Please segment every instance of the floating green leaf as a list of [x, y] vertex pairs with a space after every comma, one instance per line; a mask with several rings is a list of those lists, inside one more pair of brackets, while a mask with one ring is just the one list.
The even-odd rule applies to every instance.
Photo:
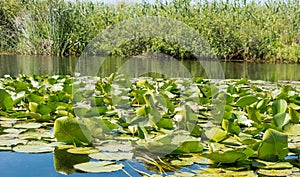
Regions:
[[17, 145], [17, 146], [13, 148], [13, 151], [17, 152], [30, 153], [46, 153], [54, 151], [55, 148], [47, 145], [46, 143], [45, 145], [39, 144], [32, 144], [28, 145]]
[[185, 157], [179, 158], [183, 161], [186, 161], [195, 163], [200, 164], [210, 165], [214, 163], [209, 159], [205, 157], [201, 156], [200, 156], [197, 154], [193, 155], [195, 156], [189, 157]]
[[261, 175], [268, 176], [273, 176], [271, 177], [280, 176], [288, 176], [292, 175], [293, 171], [288, 169], [282, 170], [272, 170], [261, 169], [257, 170], [257, 173]]
[[219, 128], [215, 127], [210, 129], [206, 131], [204, 132], [206, 133], [204, 133], [207, 138], [213, 141], [218, 142], [219, 142], [227, 138], [228, 137], [227, 132]]
[[275, 114], [286, 112], [287, 108], [287, 104], [286, 100], [281, 99], [279, 100], [275, 100], [272, 105], [272, 111], [273, 115], [277, 115]]
[[291, 122], [295, 124], [298, 124], [300, 119], [300, 115], [296, 110], [291, 107], [289, 107], [289, 114], [291, 118]]
[[124, 166], [121, 164], [113, 164], [113, 162], [105, 161], [101, 161], [99, 162], [87, 162], [79, 164], [74, 165], [74, 168], [81, 171], [88, 172], [96, 173], [105, 172], [112, 172], [117, 171], [123, 169]]
[[14, 125], [14, 128], [19, 128], [30, 129], [34, 129], [39, 128], [43, 125], [40, 123], [31, 122], [27, 123], [19, 123]]
[[132, 145], [129, 143], [123, 143], [115, 141], [110, 141], [108, 142], [101, 143], [99, 146], [96, 147], [100, 150], [99, 151], [117, 152], [120, 151], [129, 151], [133, 149]]
[[181, 144], [180, 145], [176, 150], [171, 153], [174, 154], [179, 154], [183, 153], [181, 154], [192, 153], [198, 153], [203, 151], [203, 147], [200, 143], [200, 141], [186, 141]]
[[54, 126], [54, 135], [58, 141], [64, 142], [69, 144], [84, 145], [88, 145], [91, 143], [92, 137], [90, 130], [84, 124], [80, 122], [75, 118], [63, 117], [56, 119]]
[[9, 93], [8, 94], [5, 90], [1, 89], [0, 90], [0, 109], [3, 109], [4, 111], [8, 111], [12, 110], [13, 106], [13, 101]]
[[247, 111], [249, 119], [257, 123], [260, 123], [261, 121], [261, 116], [259, 110], [256, 109], [251, 107], [247, 107]]
[[92, 147], [77, 147], [73, 148], [67, 150], [68, 153], [77, 154], [88, 154], [95, 153], [99, 152], [99, 150]]
[[273, 119], [274, 122], [277, 127], [281, 128], [285, 125], [290, 121], [290, 117], [289, 114], [288, 114], [284, 112], [280, 113], [279, 113], [274, 116]]
[[11, 139], [5, 140], [1, 140], [0, 138], [0, 145], [3, 146], [14, 146], [20, 144], [25, 144], [28, 142], [25, 140]]
[[218, 163], [234, 163], [238, 161], [243, 160], [247, 157], [246, 154], [245, 154], [239, 150], [229, 150], [224, 152], [220, 151], [216, 151], [207, 153], [203, 153], [202, 156], [203, 156], [210, 159], [211, 160]]
[[252, 161], [252, 166], [257, 168], [268, 169], [284, 169], [291, 168], [294, 166], [292, 165], [288, 162], [269, 162], [256, 159], [255, 159], [253, 160]]
[[264, 134], [263, 138], [258, 150], [258, 155], [259, 159], [265, 160], [268, 161], [272, 161], [283, 160], [288, 153], [288, 148], [287, 135], [277, 131], [273, 129], [267, 129], [265, 133]]
[[235, 106], [242, 107], [253, 104], [254, 103], [258, 101], [258, 98], [256, 96], [248, 95], [246, 96], [242, 96], [244, 97], [239, 98], [235, 104]]
[[194, 164], [192, 163], [194, 162], [186, 161], [176, 160], [172, 160], [171, 163], [172, 165], [179, 166], [186, 166]]
[[93, 153], [88, 156], [94, 159], [103, 160], [117, 160], [115, 161], [122, 160], [131, 160], [133, 156], [133, 153], [129, 152], [101, 152], [97, 153]]
[[296, 135], [300, 136], [300, 124], [294, 124], [290, 123], [290, 124], [285, 125], [283, 129], [284, 131], [284, 133], [286, 133], [290, 135]]

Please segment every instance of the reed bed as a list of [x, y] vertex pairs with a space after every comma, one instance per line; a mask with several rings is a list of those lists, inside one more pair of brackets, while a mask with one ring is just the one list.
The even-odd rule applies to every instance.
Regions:
[[[300, 2], [295, 0], [260, 2], [244, 0], [232, 1], [201, 1], [196, 3], [189, 0], [175, 0], [171, 2], [158, 2], [151, 4], [146, 2], [140, 3], [120, 3], [113, 5], [84, 1], [44, 0], [0, 0], [0, 52], [17, 54], [38, 55], [79, 56], [83, 50], [96, 35], [111, 26], [127, 19], [148, 16], [160, 16], [178, 20], [190, 26], [198, 31], [209, 43], [219, 58], [228, 61], [241, 60], [245, 61], [284, 62], [300, 62]], [[112, 51], [112, 55], [130, 56], [145, 52], [162, 52], [178, 58], [188, 59], [192, 58], [191, 53], [182, 47], [159, 38], [152, 39], [140, 39], [129, 42]]]

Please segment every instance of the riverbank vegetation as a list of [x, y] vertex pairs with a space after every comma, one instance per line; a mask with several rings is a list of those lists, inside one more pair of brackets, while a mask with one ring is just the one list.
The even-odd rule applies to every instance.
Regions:
[[[264, 3], [252, 2], [247, 0], [230, 2], [220, 1], [205, 1], [193, 3], [188, 0], [175, 0], [171, 2], [158, 2], [151, 4], [145, 2], [132, 4], [126, 3], [120, 3], [116, 5], [111, 5], [102, 3], [82, 2], [73, 2], [57, 0], [33, 0], [29, 1], [17, 0], [0, 0], [0, 53], [35, 55], [79, 56], [83, 50], [95, 36], [111, 26], [127, 19], [149, 16], [160, 16], [180, 21], [185, 23], [199, 32], [210, 44], [217, 56], [228, 61], [240, 60], [273, 62], [277, 61], [286, 62], [300, 62], [300, 5], [298, 0], [272, 1]], [[191, 57], [189, 53], [177, 45], [171, 45], [160, 39], [139, 39], [130, 43], [135, 43], [139, 47], [122, 46], [111, 54], [126, 56], [144, 52], [162, 52], [180, 58], [187, 59]]]

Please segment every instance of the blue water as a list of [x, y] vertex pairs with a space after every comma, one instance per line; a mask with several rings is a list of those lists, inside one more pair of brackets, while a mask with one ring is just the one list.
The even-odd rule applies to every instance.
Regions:
[[[42, 176], [47, 177], [65, 177], [66, 175], [56, 172], [54, 165], [53, 153], [37, 154], [33, 154], [5, 152], [0, 152], [0, 177], [38, 177]], [[120, 171], [109, 173], [84, 173], [76, 172], [67, 176], [74, 177], [91, 177], [95, 176], [99, 177], [116, 176], [128, 176], [124, 172], [120, 170]], [[143, 168], [142, 164], [134, 162], [130, 162], [126, 161], [128, 162], [123, 162], [125, 167], [124, 169], [132, 176], [140, 176], [139, 174], [130, 167], [129, 167], [128, 163], [135, 168], [144, 171], [148, 171], [145, 169], [141, 169]]]
[[[13, 152], [0, 152], [0, 177], [42, 177], [40, 176], [47, 177], [66, 177], [67, 174], [60, 173], [55, 170], [54, 161], [54, 153], [32, 154], [21, 153]], [[124, 166], [124, 170], [130, 175], [134, 177], [141, 176], [135, 169], [144, 172], [148, 174], [154, 174], [154, 172], [150, 171], [146, 168], [144, 163], [135, 160], [129, 161], [120, 161], [116, 163], [122, 163]], [[102, 177], [116, 177], [129, 176], [121, 170], [116, 172], [104, 173], [85, 173], [77, 171], [71, 174], [68, 174], [68, 176], [73, 177], [95, 177], [93, 176]], [[188, 172], [201, 168], [207, 168], [207, 165], [198, 165], [194, 164], [194, 165], [181, 168], [182, 169], [176, 170], [183, 172], [183, 171]], [[174, 174], [174, 172], [168, 172], [162, 175], [169, 175]], [[95, 159], [90, 161], [96, 161]]]

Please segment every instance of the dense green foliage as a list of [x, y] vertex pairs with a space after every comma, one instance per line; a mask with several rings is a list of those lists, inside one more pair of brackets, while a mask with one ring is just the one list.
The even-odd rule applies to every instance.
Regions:
[[[300, 54], [300, 6], [298, 0], [278, 1], [273, 1], [265, 3], [259, 3], [243, 0], [231, 2], [219, 1], [205, 1], [190, 4], [190, 0], [175, 0], [171, 2], [156, 2], [155, 4], [143, 3], [132, 4], [122, 3], [111, 5], [101, 3], [81, 2], [72, 2], [60, 0], [33, 0], [29, 1], [15, 0], [0, 0], [0, 52], [7, 53], [76, 56], [80, 55], [82, 51], [93, 38], [107, 28], [124, 20], [137, 17], [152, 16], [159, 16], [179, 20], [197, 30], [211, 45], [216, 54], [220, 57], [227, 60], [277, 61], [292, 62], [299, 62]], [[141, 39], [133, 41], [129, 41], [111, 53], [118, 55], [134, 55], [138, 53], [152, 51], [163, 52], [179, 58], [191, 58], [190, 53], [179, 46], [160, 39]]]
[[[14, 77], [7, 76], [0, 79], [0, 129], [2, 133], [0, 140], [0, 150], [28, 153], [43, 153], [55, 151], [55, 159], [59, 159], [60, 151], [65, 148], [66, 154], [89, 154], [89, 157], [101, 161], [85, 163], [90, 159], [84, 158], [82, 162], [74, 157], [68, 160], [72, 165], [65, 170], [61, 161], [55, 160], [54, 164], [58, 171], [68, 173], [75, 169], [88, 172], [110, 172], [122, 169], [123, 165], [114, 164], [116, 161], [131, 160], [134, 156], [138, 160], [154, 166], [162, 173], [166, 171], [175, 171], [179, 168], [195, 164], [209, 164], [208, 169], [192, 171], [189, 175], [220, 173], [241, 173], [245, 176], [254, 175], [254, 170], [258, 173], [267, 173], [276, 172], [292, 174], [295, 168], [299, 168], [300, 116], [300, 98], [299, 85], [284, 85], [261, 81], [235, 80], [225, 80], [214, 84], [209, 80], [198, 78], [191, 80], [180, 78], [161, 78], [155, 79], [147, 77], [130, 79], [122, 75], [113, 74], [106, 78], [78, 77], [74, 78], [67, 76], [37, 76], [33, 75]], [[163, 160], [159, 158], [155, 160], [157, 156], [168, 155]], [[216, 167], [223, 168], [220, 172]], [[217, 123], [216, 118], [221, 118]], [[95, 88], [91, 87], [92, 82]]]

